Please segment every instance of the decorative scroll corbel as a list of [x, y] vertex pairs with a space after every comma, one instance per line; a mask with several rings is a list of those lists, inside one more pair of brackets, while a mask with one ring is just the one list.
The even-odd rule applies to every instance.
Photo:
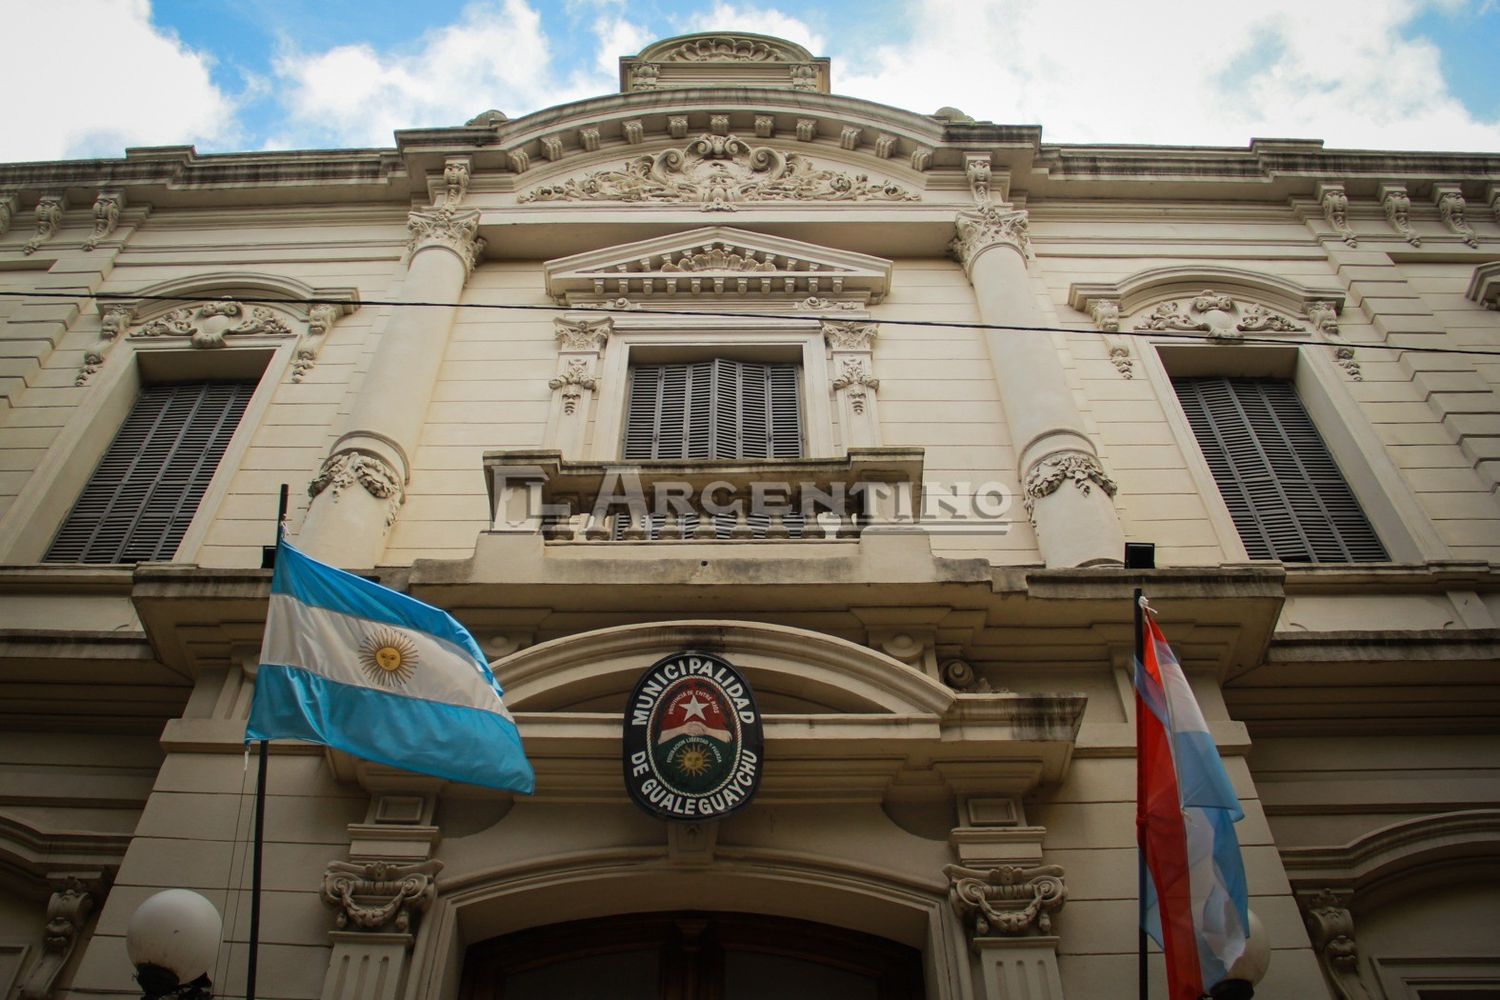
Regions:
[[1372, 1000], [1361, 978], [1359, 956], [1355, 940], [1352, 914], [1348, 908], [1349, 896], [1331, 889], [1326, 889], [1300, 899], [1311, 941], [1319, 962], [1338, 994], [1338, 1000]]
[[350, 449], [338, 452], [328, 457], [308, 487], [309, 498], [314, 499], [327, 490], [335, 503], [344, 491], [356, 485], [362, 488], [373, 498], [385, 501], [387, 509], [386, 526], [394, 524], [399, 509], [404, 502], [404, 488], [401, 475], [382, 458], [369, 452]]
[[1128, 337], [1118, 336], [1121, 320], [1119, 299], [1096, 298], [1088, 301], [1087, 306], [1095, 325], [1103, 334], [1110, 361], [1124, 379], [1131, 380], [1134, 376], [1134, 362]]
[[943, 871], [950, 881], [949, 898], [954, 909], [970, 928], [976, 938], [996, 933], [1006, 936], [1024, 935], [1034, 930], [1042, 934], [1051, 934], [1052, 928], [1051, 915], [1063, 908], [1067, 897], [1063, 868], [1054, 865], [1031, 867], [1005, 866], [989, 869], [977, 869], [948, 864]]
[[437, 894], [436, 877], [443, 867], [442, 861], [431, 860], [416, 864], [406, 865], [382, 861], [360, 864], [337, 861], [330, 862], [324, 876], [321, 893], [324, 902], [336, 911], [335, 922], [339, 930], [351, 929], [411, 933], [418, 916], [429, 908]]
[[1479, 245], [1479, 239], [1473, 228], [1467, 223], [1465, 214], [1467, 204], [1458, 185], [1434, 185], [1433, 196], [1440, 215], [1447, 226], [1464, 240], [1467, 245], [1477, 249]]
[[989, 154], [967, 154], [964, 161], [965, 171], [976, 207], [982, 210], [992, 207], [990, 182], [992, 175]]
[[1306, 307], [1306, 315], [1316, 331], [1330, 337], [1338, 336], [1339, 330], [1337, 304], [1327, 301], [1312, 301]]
[[1107, 475], [1097, 457], [1081, 452], [1062, 452], [1047, 457], [1037, 463], [1026, 477], [1024, 492], [1024, 505], [1029, 515], [1033, 513], [1037, 501], [1055, 492], [1065, 483], [1070, 483], [1086, 496], [1096, 484], [1109, 497], [1113, 498], [1118, 490], [1116, 483]]
[[446, 159], [444, 166], [444, 194], [441, 207], [448, 209], [456, 208], [465, 195], [470, 182], [471, 162], [467, 157]]
[[1319, 199], [1324, 216], [1346, 245], [1353, 249], [1358, 247], [1358, 238], [1349, 225], [1347, 220], [1348, 200], [1343, 184], [1321, 184], [1319, 188]]
[[1411, 226], [1409, 216], [1411, 205], [1409, 196], [1404, 186], [1396, 185], [1382, 185], [1380, 190], [1383, 209], [1391, 225], [1410, 244], [1415, 247], [1421, 247], [1421, 239]]
[[578, 404], [582, 397], [581, 390], [596, 390], [598, 380], [591, 374], [588, 363], [579, 357], [569, 361], [565, 370], [548, 382], [549, 387], [554, 390], [562, 390], [563, 408], [565, 414], [570, 416], [576, 413]]
[[0, 192], [0, 237], [5, 237], [13, 222], [15, 214], [18, 209], [19, 201], [17, 193], [13, 192]]
[[95, 895], [98, 887], [74, 878], [67, 878], [52, 895], [47, 905], [42, 954], [21, 986], [18, 996], [21, 1000], [46, 1000], [52, 996], [57, 977], [75, 950], [82, 930], [96, 903]]
[[22, 246], [22, 254], [31, 255], [44, 243], [53, 237], [60, 228], [66, 203], [64, 197], [60, 195], [55, 196], [47, 195], [40, 198], [35, 210], [36, 224], [36, 234]]
[[82, 248], [86, 252], [93, 251], [114, 232], [118, 225], [121, 213], [125, 205], [125, 193], [121, 191], [100, 191], [93, 205], [93, 213], [95, 221], [93, 232]]

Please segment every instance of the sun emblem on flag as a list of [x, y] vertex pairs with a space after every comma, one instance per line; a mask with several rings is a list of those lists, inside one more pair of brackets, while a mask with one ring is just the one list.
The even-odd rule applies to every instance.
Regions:
[[380, 628], [364, 639], [358, 652], [359, 662], [371, 680], [388, 687], [402, 686], [410, 679], [419, 662], [418, 649], [412, 639], [400, 631], [392, 628]]
[[702, 749], [692, 748], [684, 751], [679, 757], [677, 765], [680, 770], [688, 775], [697, 776], [707, 772], [710, 762], [706, 753]]

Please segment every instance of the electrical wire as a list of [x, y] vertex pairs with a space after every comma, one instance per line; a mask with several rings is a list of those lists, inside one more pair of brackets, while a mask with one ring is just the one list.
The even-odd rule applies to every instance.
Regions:
[[[1062, 333], [1155, 340], [1168, 339], [1195, 342], [1343, 348], [1429, 354], [1445, 354], [1500, 358], [1500, 350], [1347, 341], [1307, 340], [1239, 335], [1229, 338], [1186, 331], [1140, 330], [1102, 331], [1087, 328], [994, 324], [975, 322], [861, 317], [858, 321], [890, 326], [1047, 334]], [[571, 313], [585, 312], [606, 315], [658, 315], [729, 319], [770, 319], [812, 324], [837, 317], [824, 313], [815, 315], [711, 310], [665, 309], [632, 305], [625, 308], [522, 304], [361, 299], [359, 305], [400, 308], [450, 308]], [[56, 292], [0, 290], [0, 297], [137, 302], [151, 301], [184, 303], [201, 301], [203, 296], [175, 296], [105, 292]], [[350, 305], [348, 299], [298, 299], [234, 296], [236, 302], [260, 305]]]

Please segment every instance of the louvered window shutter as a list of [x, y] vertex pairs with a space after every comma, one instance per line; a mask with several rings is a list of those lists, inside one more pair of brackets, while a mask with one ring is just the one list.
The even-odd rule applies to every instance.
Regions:
[[1278, 559], [1285, 562], [1350, 562], [1386, 560], [1386, 552], [1291, 385], [1287, 380], [1213, 377], [1173, 379], [1175, 391], [1251, 559]]
[[145, 387], [44, 557], [45, 562], [120, 563], [172, 559], [256, 386], [250, 382], [197, 382], [153, 385]]
[[802, 456], [800, 369], [796, 364], [743, 362], [725, 359], [700, 362], [632, 366], [626, 412], [623, 457], [628, 460], [673, 459], [730, 460], [744, 458], [793, 458]]

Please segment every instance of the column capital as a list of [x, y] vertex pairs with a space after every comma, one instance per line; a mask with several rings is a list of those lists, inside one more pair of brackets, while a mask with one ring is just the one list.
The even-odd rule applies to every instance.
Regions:
[[942, 871], [950, 881], [949, 891], [950, 901], [955, 911], [970, 927], [974, 937], [1027, 935], [1036, 932], [1049, 935], [1052, 930], [1051, 915], [1064, 907], [1067, 896], [1063, 868], [1055, 865], [1022, 866], [1006, 865], [983, 869], [948, 864]]
[[334, 910], [338, 931], [344, 931], [352, 927], [359, 930], [406, 934], [412, 933], [417, 916], [427, 910], [437, 895], [436, 878], [443, 866], [441, 861], [429, 860], [417, 864], [377, 861], [366, 863], [330, 862], [325, 872], [321, 889], [322, 900]]
[[950, 253], [972, 274], [973, 265], [985, 251], [998, 246], [1005, 246], [1017, 252], [1024, 260], [1032, 257], [1029, 239], [1027, 212], [1007, 208], [985, 207], [976, 210], [959, 212], [955, 219], [956, 235], [949, 245]]
[[430, 247], [442, 247], [454, 253], [464, 265], [466, 278], [472, 271], [483, 251], [486, 242], [478, 234], [480, 215], [476, 210], [458, 210], [445, 204], [439, 208], [415, 210], [409, 214], [408, 226], [411, 236], [408, 245], [408, 253], [413, 258], [421, 251]]

